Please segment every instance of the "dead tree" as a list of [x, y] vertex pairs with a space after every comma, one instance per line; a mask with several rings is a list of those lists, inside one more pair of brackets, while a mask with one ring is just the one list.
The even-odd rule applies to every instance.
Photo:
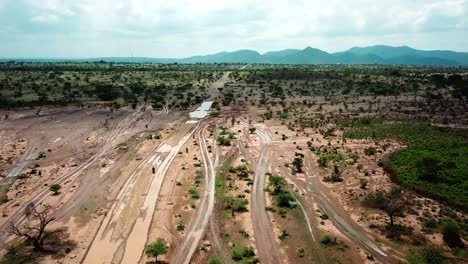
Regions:
[[44, 243], [45, 239], [53, 233], [57, 232], [59, 230], [47, 230], [46, 228], [51, 222], [55, 220], [55, 217], [52, 217], [50, 211], [50, 207], [47, 206], [40, 210], [31, 202], [25, 209], [25, 216], [26, 214], [25, 224], [16, 223], [10, 222], [10, 233], [18, 236], [25, 237], [32, 242], [35, 251], [44, 251]]

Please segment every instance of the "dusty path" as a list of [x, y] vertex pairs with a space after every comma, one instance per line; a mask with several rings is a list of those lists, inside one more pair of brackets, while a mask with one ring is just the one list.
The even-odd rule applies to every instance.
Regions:
[[[177, 154], [185, 143], [195, 131], [196, 127], [191, 129], [173, 146], [163, 143], [144, 160], [142, 162], [126, 182], [106, 216], [99, 229], [87, 253], [83, 263], [138, 263], [142, 256], [153, 214], [160, 190], [166, 173]], [[145, 173], [152, 167], [158, 167], [154, 174], [151, 175], [150, 183], [144, 193], [145, 198], [143, 203], [139, 208], [135, 208], [131, 200], [136, 182]], [[127, 221], [130, 219], [122, 219], [123, 210], [136, 210], [136, 219], [129, 234], [125, 234], [124, 230], [121, 230], [115, 227], [123, 221]]]
[[198, 139], [200, 146], [203, 162], [205, 169], [205, 175], [206, 187], [199, 206], [198, 205], [197, 214], [194, 222], [191, 226], [177, 250], [170, 263], [181, 263], [186, 264], [190, 263], [191, 258], [197, 247], [203, 235], [206, 228], [214, 207], [215, 181], [216, 171], [215, 173], [215, 168], [218, 162], [217, 151], [214, 151], [215, 155], [214, 162], [211, 158], [206, 144], [206, 140], [204, 136], [206, 126], [198, 131]]
[[261, 140], [261, 149], [259, 159], [256, 168], [252, 196], [252, 216], [256, 245], [259, 253], [260, 259], [263, 263], [267, 263], [271, 264], [278, 263], [283, 263], [279, 251], [278, 246], [273, 235], [273, 231], [269, 217], [265, 208], [265, 195], [264, 191], [265, 187], [265, 175], [271, 153], [269, 150], [269, 145], [272, 141], [271, 135], [266, 132], [257, 129], [257, 133]]

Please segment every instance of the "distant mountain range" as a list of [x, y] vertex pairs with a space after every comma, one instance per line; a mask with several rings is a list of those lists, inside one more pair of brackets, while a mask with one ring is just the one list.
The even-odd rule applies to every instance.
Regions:
[[342, 52], [330, 53], [322, 50], [309, 47], [302, 50], [298, 49], [289, 49], [269, 52], [262, 54], [253, 50], [240, 50], [232, 52], [222, 52], [214, 54], [202, 56], [196, 56], [178, 59], [172, 58], [121, 57], [110, 57], [78, 59], [0, 59], [0, 61], [14, 60], [17, 61], [34, 61], [57, 62], [72, 61], [70, 62], [84, 61], [128, 62], [143, 63], [252, 63], [287, 64], [378, 64], [401, 65], [455, 66], [468, 66], [468, 52], [459, 52], [444, 50], [434, 50], [430, 51], [420, 50], [405, 46], [395, 47], [380, 45], [367, 47], [354, 47], [348, 50]]

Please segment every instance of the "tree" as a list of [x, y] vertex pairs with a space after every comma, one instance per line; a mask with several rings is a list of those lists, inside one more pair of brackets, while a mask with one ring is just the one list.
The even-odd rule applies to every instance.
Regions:
[[332, 175], [330, 176], [325, 177], [324, 180], [327, 182], [331, 182], [336, 183], [334, 182], [339, 182], [343, 181], [343, 178], [341, 176], [342, 172], [338, 165], [336, 164], [334, 164], [334, 167]]
[[273, 186], [273, 195], [275, 195], [281, 193], [285, 188], [287, 184], [286, 179], [285, 181], [284, 177], [277, 175], [272, 175], [270, 176], [269, 177], [269, 185]]
[[371, 193], [364, 199], [363, 204], [368, 207], [371, 208], [379, 209], [387, 213], [390, 219], [390, 226], [394, 226], [394, 218], [405, 210], [407, 205], [411, 202], [406, 198], [408, 198], [399, 188], [395, 188], [388, 192], [381, 190], [376, 191]]
[[460, 238], [460, 229], [458, 225], [454, 220], [450, 219], [444, 222], [443, 223], [441, 229], [442, 229], [443, 239], [448, 246], [453, 248], [458, 247], [462, 248], [463, 247], [463, 243]]
[[[32, 242], [35, 251], [44, 251], [44, 243], [45, 239], [53, 233], [57, 232], [59, 230], [54, 230], [50, 231], [45, 228], [56, 218], [50, 216], [50, 208], [51, 207], [47, 206], [40, 210], [32, 203], [29, 203], [25, 209], [25, 214], [28, 221], [26, 221], [27, 223], [23, 225], [16, 223], [10, 222], [10, 233], [18, 236], [25, 237]], [[34, 223], [38, 223], [35, 226]]]
[[98, 98], [103, 101], [112, 101], [118, 98], [121, 94], [119, 88], [111, 84], [97, 84], [95, 87], [95, 93]]
[[234, 197], [228, 197], [226, 202], [227, 204], [227, 206], [226, 207], [231, 210], [231, 214], [234, 218], [235, 215], [235, 212], [244, 212], [248, 211], [247, 207], [248, 203], [248, 200], [244, 198]]
[[150, 244], [146, 245], [145, 249], [145, 253], [148, 257], [152, 257], [155, 258], [155, 263], [159, 262], [158, 261], [157, 259], [159, 255], [163, 255], [167, 253], [168, 251], [168, 247], [167, 242], [163, 239], [159, 238], [157, 241]]
[[417, 162], [417, 166], [420, 179], [425, 180], [431, 182], [437, 182], [438, 180], [440, 171], [444, 168], [441, 161], [435, 158], [431, 157], [426, 157]]
[[57, 195], [58, 194], [62, 187], [60, 184], [54, 184], [50, 186], [49, 189], [50, 191], [54, 193], [54, 195]]
[[300, 173], [304, 172], [302, 171], [303, 163], [303, 159], [299, 157], [296, 157], [293, 162], [294, 167], [295, 165], [296, 172]]
[[296, 202], [296, 200], [294, 196], [288, 192], [281, 192], [280, 194], [276, 196], [276, 201], [278, 206], [283, 207], [289, 207], [294, 206], [292, 203]]

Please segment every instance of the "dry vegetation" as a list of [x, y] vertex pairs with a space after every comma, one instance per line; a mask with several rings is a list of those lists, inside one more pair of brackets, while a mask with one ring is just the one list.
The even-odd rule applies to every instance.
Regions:
[[[174, 260], [192, 227], [198, 224], [199, 207], [203, 205], [207, 196], [215, 195], [214, 211], [202, 212], [210, 215], [192, 257], [193, 263], [311, 263], [436, 263], [465, 262], [468, 233], [468, 133], [468, 72], [466, 68], [328, 65], [249, 65], [240, 69], [240, 65], [113, 64], [103, 62], [71, 64], [0, 63], [0, 102], [2, 107], [0, 164], [3, 223], [18, 222], [28, 200], [49, 206], [56, 215], [52, 228], [65, 223], [72, 227], [66, 240], [75, 242], [67, 246], [50, 243], [51, 253], [35, 252], [29, 244], [21, 239], [2, 238], [5, 263], [23, 263], [28, 256], [40, 256], [37, 261], [52, 262], [57, 254], [68, 263], [79, 263], [85, 258], [100, 224], [110, 218], [112, 234], [124, 241], [133, 234], [132, 227], [145, 213], [139, 207], [151, 193], [148, 187], [161, 177], [160, 190], [150, 203], [154, 208], [148, 231], [140, 235], [146, 239], [146, 256], [139, 258], [142, 263], [155, 258], [166, 261]], [[206, 100], [213, 100], [211, 115], [198, 122], [188, 122], [187, 110]], [[214, 194], [209, 191], [206, 156], [217, 166]], [[125, 258], [111, 242], [107, 260]], [[5, 177], [27, 156], [34, 154], [27, 164], [11, 177]], [[157, 169], [167, 163], [170, 167], [161, 174]], [[168, 158], [179, 147], [172, 160]]]

